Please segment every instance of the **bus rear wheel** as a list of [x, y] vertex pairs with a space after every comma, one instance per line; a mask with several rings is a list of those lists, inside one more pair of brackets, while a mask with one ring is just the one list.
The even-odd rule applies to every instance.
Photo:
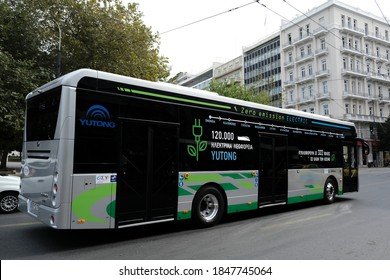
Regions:
[[196, 224], [200, 227], [210, 227], [218, 224], [222, 217], [224, 213], [225, 204], [224, 199], [220, 191], [216, 188], [212, 186], [206, 186], [199, 190], [195, 197], [193, 204], [193, 217]]
[[324, 190], [324, 200], [325, 204], [330, 204], [334, 202], [335, 200], [337, 186], [334, 180], [330, 178], [329, 177], [325, 183]]

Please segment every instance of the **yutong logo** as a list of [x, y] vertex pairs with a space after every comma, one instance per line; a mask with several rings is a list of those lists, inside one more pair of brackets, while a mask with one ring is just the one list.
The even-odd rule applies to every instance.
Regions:
[[86, 118], [84, 119], [79, 119], [81, 123], [82, 126], [98, 127], [111, 128], [115, 128], [116, 124], [113, 122], [109, 121], [111, 118], [109, 111], [104, 107], [100, 105], [95, 105], [90, 107], [86, 113]]

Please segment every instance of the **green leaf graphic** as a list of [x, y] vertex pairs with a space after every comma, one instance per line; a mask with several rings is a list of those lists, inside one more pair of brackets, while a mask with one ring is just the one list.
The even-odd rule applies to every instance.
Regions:
[[207, 147], [207, 141], [201, 141], [199, 145], [199, 151], [205, 151]]
[[196, 156], [196, 148], [194, 146], [190, 145], [188, 145], [187, 148], [188, 154], [191, 156]]

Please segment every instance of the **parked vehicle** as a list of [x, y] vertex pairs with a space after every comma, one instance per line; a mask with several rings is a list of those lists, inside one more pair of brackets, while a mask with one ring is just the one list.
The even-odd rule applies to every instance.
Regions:
[[0, 214], [16, 212], [18, 207], [18, 198], [20, 186], [20, 177], [8, 175], [0, 175]]

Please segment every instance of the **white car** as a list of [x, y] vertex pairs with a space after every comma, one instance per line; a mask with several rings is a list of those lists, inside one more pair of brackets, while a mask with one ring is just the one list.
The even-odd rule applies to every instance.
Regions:
[[0, 214], [5, 213], [12, 213], [17, 211], [18, 205], [18, 198], [20, 186], [20, 177], [14, 176], [0, 175]]

